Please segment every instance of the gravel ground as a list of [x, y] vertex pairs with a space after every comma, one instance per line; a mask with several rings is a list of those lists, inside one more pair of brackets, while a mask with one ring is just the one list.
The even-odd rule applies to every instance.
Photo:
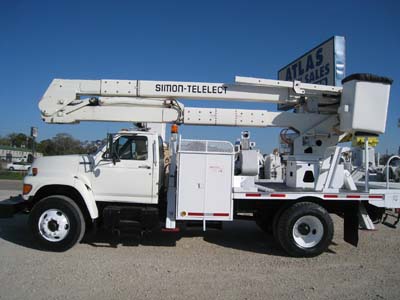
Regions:
[[379, 225], [378, 231], [360, 231], [360, 247], [355, 248], [345, 243], [342, 238], [342, 221], [335, 217], [336, 234], [329, 251], [316, 258], [302, 259], [287, 257], [274, 242], [272, 237], [262, 232], [251, 222], [226, 223], [222, 231], [211, 230], [205, 233], [192, 229], [177, 234], [155, 233], [145, 235], [141, 240], [133, 239], [116, 240], [102, 233], [91, 239], [86, 240], [65, 253], [51, 253], [37, 250], [32, 242], [27, 225], [27, 216], [21, 215], [13, 219], [0, 219], [0, 299], [160, 299], [202, 299], [206, 298], [239, 299], [400, 299], [400, 262], [396, 256], [399, 252], [400, 238], [398, 230]]

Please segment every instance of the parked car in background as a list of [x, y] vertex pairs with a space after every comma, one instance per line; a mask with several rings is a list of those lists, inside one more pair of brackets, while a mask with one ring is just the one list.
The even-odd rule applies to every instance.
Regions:
[[15, 162], [7, 164], [7, 169], [11, 171], [28, 171], [31, 166], [31, 164], [28, 164], [24, 162]]

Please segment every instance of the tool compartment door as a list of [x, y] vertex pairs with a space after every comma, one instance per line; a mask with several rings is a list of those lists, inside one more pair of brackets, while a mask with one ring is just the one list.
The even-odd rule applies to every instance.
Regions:
[[210, 214], [210, 220], [217, 219], [228, 219], [232, 217], [232, 175], [233, 169], [232, 158], [227, 155], [215, 155], [207, 154], [206, 176], [205, 193], [205, 211]]
[[[215, 147], [216, 142], [206, 141], [192, 141], [184, 140], [182, 143], [192, 143], [189, 151], [185, 151], [185, 144], [181, 148], [178, 155], [177, 209], [176, 214], [178, 220], [233, 220], [233, 215], [232, 185], [233, 181], [233, 145], [231, 152], [223, 153], [215, 153], [219, 148]], [[204, 147], [200, 144], [204, 142]], [[214, 147], [208, 147], [209, 144]], [[196, 143], [196, 147], [192, 146]]]
[[205, 168], [206, 158], [204, 154], [186, 153], [180, 155], [179, 161], [178, 178], [179, 183], [177, 209], [178, 207], [178, 217], [185, 213], [184, 217], [197, 216], [204, 211], [205, 185]]

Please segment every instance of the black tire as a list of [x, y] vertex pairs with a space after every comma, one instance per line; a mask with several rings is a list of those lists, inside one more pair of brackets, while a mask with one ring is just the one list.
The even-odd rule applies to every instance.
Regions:
[[278, 225], [280, 218], [280, 217], [285, 209], [289, 206], [287, 205], [282, 205], [276, 212], [273, 217], [272, 226], [272, 230], [273, 236], [276, 242], [280, 245], [280, 243], [278, 235]]
[[[30, 213], [29, 220], [29, 224], [35, 241], [40, 248], [51, 251], [60, 252], [66, 251], [82, 240], [82, 238], [85, 232], [85, 223], [83, 215], [77, 204], [71, 199], [62, 195], [52, 195], [41, 200], [35, 205]], [[47, 216], [43, 214], [49, 210], [55, 210], [62, 213], [66, 217], [69, 222], [66, 227], [67, 234], [60, 240], [55, 240], [51, 241], [45, 238], [45, 234], [39, 227], [39, 222], [42, 215], [46, 218]], [[57, 227], [60, 225], [55, 221]], [[47, 229], [50, 230], [50, 224]]]
[[15, 168], [11, 167], [10, 166], [9, 171], [14, 171], [14, 169]]
[[[333, 222], [329, 214], [324, 208], [317, 204], [310, 202], [300, 202], [294, 204], [285, 210], [283, 211], [276, 228], [278, 240], [283, 249], [290, 255], [296, 257], [311, 257], [316, 256], [327, 250], [332, 240], [334, 232]], [[295, 239], [295, 231], [296, 233], [297, 243]]]

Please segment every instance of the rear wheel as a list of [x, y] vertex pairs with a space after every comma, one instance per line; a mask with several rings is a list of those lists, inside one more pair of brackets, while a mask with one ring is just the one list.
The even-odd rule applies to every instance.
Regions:
[[10, 171], [14, 171], [14, 167], [10, 167], [9, 170]]
[[287, 205], [282, 205], [284, 206], [281, 206], [275, 214], [274, 213], [272, 224], [273, 236], [275, 240], [279, 245], [280, 243], [278, 235], [278, 225], [280, 218], [280, 217], [287, 207]]
[[58, 195], [47, 197], [39, 201], [33, 208], [30, 214], [29, 223], [35, 240], [41, 248], [52, 251], [65, 251], [71, 248], [82, 239], [85, 231], [85, 222], [81, 211], [75, 202], [66, 196]]
[[327, 211], [319, 205], [309, 202], [300, 202], [291, 206], [283, 212], [279, 219], [276, 230], [279, 242], [285, 251], [292, 256], [299, 257], [309, 257], [316, 256], [327, 250], [332, 240], [334, 231], [332, 219]]

